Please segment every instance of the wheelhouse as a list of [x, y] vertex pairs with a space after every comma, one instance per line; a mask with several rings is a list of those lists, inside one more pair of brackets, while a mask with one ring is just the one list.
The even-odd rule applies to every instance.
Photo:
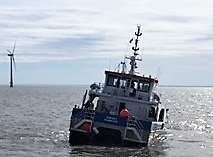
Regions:
[[154, 79], [154, 78], [142, 76], [132, 75], [124, 73], [115, 72], [109, 71], [105, 71], [105, 76], [106, 74], [105, 81], [104, 92], [110, 94], [116, 94], [120, 96], [127, 96], [136, 98], [141, 99], [143, 99], [142, 95], [148, 97], [145, 99], [149, 100], [149, 98], [152, 92], [153, 88], [158, 82], [158, 80]]

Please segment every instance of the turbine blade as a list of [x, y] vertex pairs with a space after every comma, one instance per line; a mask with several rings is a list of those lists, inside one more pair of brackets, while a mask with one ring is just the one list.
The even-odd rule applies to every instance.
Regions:
[[16, 41], [15, 41], [12, 53], [14, 54], [14, 53], [16, 46]]
[[133, 43], [131, 42], [135, 39], [131, 38], [129, 42], [129, 43]]
[[7, 50], [11, 55], [12, 52], [11, 51], [7, 49]]
[[14, 56], [12, 57], [15, 70], [16, 70], [16, 65]]

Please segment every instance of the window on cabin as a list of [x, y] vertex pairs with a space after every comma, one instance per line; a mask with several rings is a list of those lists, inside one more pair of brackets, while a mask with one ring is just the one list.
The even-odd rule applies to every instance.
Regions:
[[136, 93], [137, 85], [138, 87], [138, 82], [136, 80], [132, 80], [131, 85], [130, 84], [131, 92], [130, 90], [129, 96], [134, 97], [135, 97]]
[[144, 82], [142, 91], [145, 92], [149, 92], [150, 84], [149, 83], [145, 83]]
[[125, 88], [127, 85], [127, 80], [123, 78], [121, 79], [120, 80], [120, 86], [121, 88]]
[[143, 87], [143, 82], [139, 82], [138, 86], [138, 90], [141, 91], [142, 91]]
[[137, 89], [138, 86], [138, 82], [136, 80], [132, 80], [131, 84], [131, 88]]
[[144, 92], [148, 93], [150, 88], [150, 83], [142, 81], [141, 79], [138, 84], [138, 90]]
[[109, 86], [113, 86], [114, 81], [114, 77], [109, 75], [107, 81], [107, 85]]
[[131, 80], [127, 79], [126, 87], [128, 88], [130, 85], [130, 81]]
[[120, 79], [118, 78], [114, 78], [113, 85], [113, 87], [119, 87], [120, 81]]
[[119, 87], [120, 79], [118, 77], [112, 76], [109, 75], [107, 79], [107, 86]]

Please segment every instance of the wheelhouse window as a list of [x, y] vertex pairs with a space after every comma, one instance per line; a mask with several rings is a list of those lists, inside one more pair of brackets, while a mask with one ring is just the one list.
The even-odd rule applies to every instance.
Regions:
[[114, 78], [113, 85], [113, 87], [119, 87], [120, 82], [119, 79], [120, 78]]
[[145, 92], [149, 92], [150, 84], [151, 83], [145, 83], [144, 82], [142, 91]]
[[114, 77], [109, 75], [107, 79], [107, 86], [113, 86], [114, 81]]
[[123, 88], [127, 87], [127, 80], [125, 78], [121, 78], [120, 81], [120, 87]]
[[138, 84], [138, 89], [139, 91], [148, 93], [150, 89], [150, 83], [148, 82], [146, 82], [142, 80], [140, 80]]
[[126, 85], [127, 89], [130, 85], [130, 79], [127, 79]]
[[[106, 84], [107, 86], [111, 86], [119, 88], [128, 88], [130, 84], [130, 80], [126, 78], [114, 76], [112, 75], [108, 75]], [[134, 83], [135, 89], [137, 87], [137, 83], [136, 86]]]
[[109, 75], [108, 74], [107, 80], [107, 84], [106, 82], [107, 86], [119, 87], [120, 85], [120, 78], [115, 76]]
[[138, 90], [141, 91], [142, 91], [143, 87], [143, 82], [140, 81], [138, 85]]
[[134, 80], [132, 80], [131, 84], [131, 88], [137, 89], [138, 85], [138, 81]]

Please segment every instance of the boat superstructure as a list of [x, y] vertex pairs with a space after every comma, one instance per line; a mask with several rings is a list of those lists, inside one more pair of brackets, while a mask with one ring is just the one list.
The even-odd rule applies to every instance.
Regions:
[[91, 85], [89, 90], [85, 92], [81, 106], [75, 106], [72, 111], [70, 126], [70, 132], [69, 141], [72, 145], [79, 144], [95, 144], [135, 145], [143, 146], [148, 144], [150, 134], [164, 128], [167, 110], [161, 102], [159, 96], [155, 90], [158, 84], [158, 80], [150, 76], [146, 77], [147, 76], [139, 75], [136, 71], [137, 65], [137, 61], [142, 61], [139, 54], [137, 53], [139, 50], [138, 45], [140, 36], [142, 35], [140, 26], [138, 26], [135, 35], [134, 45], [132, 48], [133, 54], [124, 58], [130, 60], [130, 68], [128, 72], [125, 61], [120, 63], [122, 68], [116, 71], [105, 71], [105, 84], [99, 84], [95, 83]]

